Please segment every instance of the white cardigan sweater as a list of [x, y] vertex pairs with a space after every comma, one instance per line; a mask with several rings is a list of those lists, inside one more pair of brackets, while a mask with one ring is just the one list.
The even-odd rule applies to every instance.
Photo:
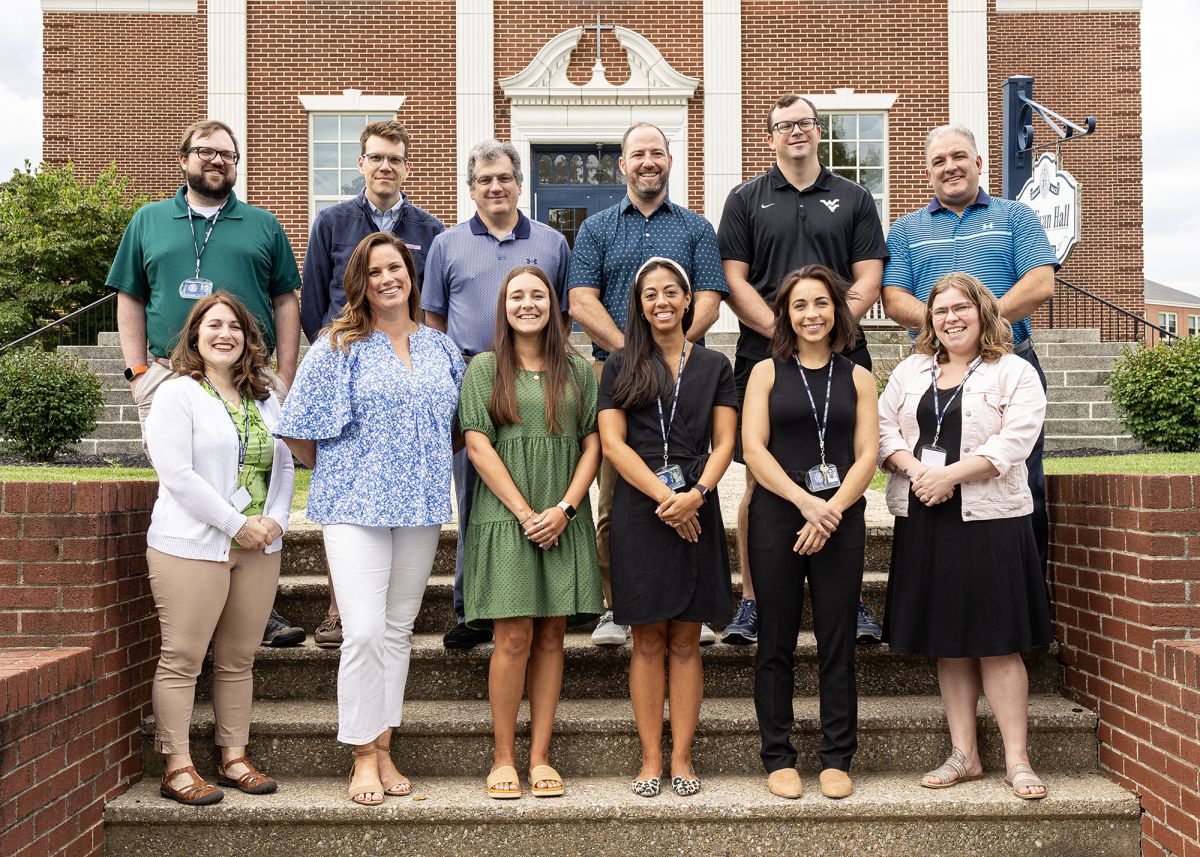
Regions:
[[[147, 545], [166, 554], [189, 559], [227, 561], [232, 539], [248, 519], [229, 501], [237, 484], [238, 434], [223, 403], [204, 389], [201, 383], [187, 377], [177, 377], [162, 384], [157, 390], [145, 426], [145, 439], [160, 485], [147, 536]], [[271, 475], [263, 514], [287, 531], [294, 484], [292, 456], [283, 441], [276, 439]], [[272, 432], [279, 418], [280, 405], [272, 392], [266, 400], [256, 403], [267, 429]], [[268, 554], [281, 550], [282, 536], [265, 549]]]

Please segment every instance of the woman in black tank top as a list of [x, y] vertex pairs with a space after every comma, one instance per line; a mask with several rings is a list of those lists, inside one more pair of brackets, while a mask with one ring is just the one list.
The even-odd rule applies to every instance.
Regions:
[[862, 581], [865, 548], [864, 493], [874, 473], [878, 436], [876, 385], [872, 374], [837, 353], [857, 336], [846, 298], [847, 285], [825, 266], [811, 265], [789, 274], [780, 285], [774, 307], [773, 357], [756, 365], [750, 377], [744, 404], [742, 438], [745, 460], [758, 485], [750, 502], [747, 548], [758, 598], [759, 630], [754, 700], [762, 738], [762, 758], [773, 794], [796, 799], [803, 792], [790, 735], [793, 724], [794, 650], [801, 623], [804, 579], [808, 578], [818, 656], [822, 736], [820, 785], [825, 797], [843, 798], [854, 791], [848, 772], [856, 746], [857, 696], [855, 669], [855, 643], [858, 597]]

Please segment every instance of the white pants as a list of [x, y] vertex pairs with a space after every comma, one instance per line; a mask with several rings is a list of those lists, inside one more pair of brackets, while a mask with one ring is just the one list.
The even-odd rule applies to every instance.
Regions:
[[323, 527], [324, 545], [342, 619], [343, 632], [338, 679], [339, 742], [352, 745], [370, 744], [387, 728], [401, 725], [403, 701], [411, 653], [411, 636], [432, 566], [440, 532], [438, 525], [393, 528], [338, 524]]

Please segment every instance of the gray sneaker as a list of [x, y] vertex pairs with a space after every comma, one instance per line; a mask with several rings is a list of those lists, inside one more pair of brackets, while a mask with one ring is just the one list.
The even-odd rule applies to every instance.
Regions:
[[717, 640], [717, 635], [708, 625], [701, 623], [699, 642], [701, 646], [713, 645]]
[[599, 619], [591, 637], [593, 644], [600, 646], [617, 646], [624, 645], [627, 640], [629, 632], [629, 626], [619, 625], [614, 622], [612, 610], [606, 610]]

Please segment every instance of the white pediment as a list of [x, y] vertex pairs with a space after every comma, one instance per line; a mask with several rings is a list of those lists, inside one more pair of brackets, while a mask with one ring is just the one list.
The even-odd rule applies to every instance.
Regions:
[[582, 86], [571, 83], [567, 77], [567, 67], [584, 31], [583, 26], [569, 29], [549, 40], [524, 70], [498, 82], [506, 97], [515, 104], [601, 104], [605, 103], [646, 104], [686, 104], [694, 95], [700, 80], [682, 74], [672, 67], [653, 44], [636, 32], [616, 25], [612, 30], [626, 54], [630, 73], [629, 79], [621, 85], [613, 85], [606, 79], [604, 66], [598, 62], [594, 66], [591, 80]]

